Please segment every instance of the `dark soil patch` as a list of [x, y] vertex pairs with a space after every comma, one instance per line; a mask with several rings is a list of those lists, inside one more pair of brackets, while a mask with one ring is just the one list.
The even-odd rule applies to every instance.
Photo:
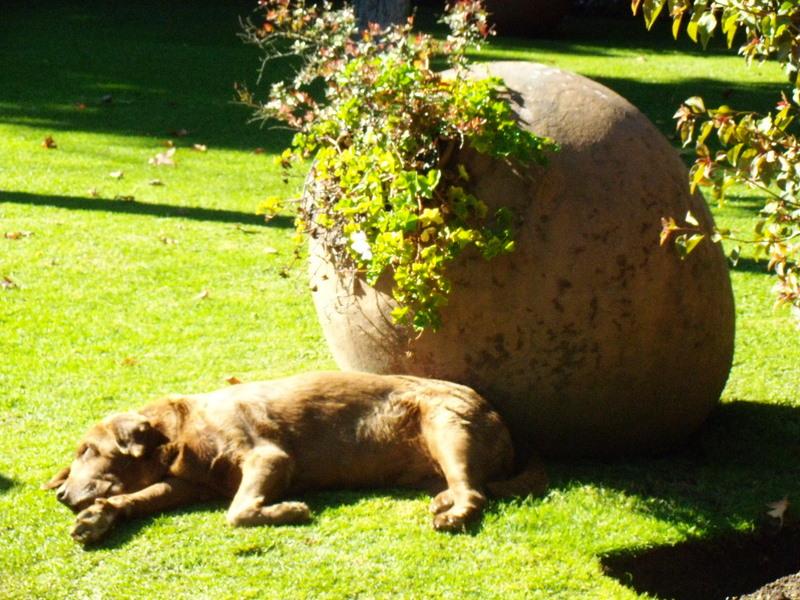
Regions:
[[675, 545], [628, 551], [605, 555], [601, 560], [605, 573], [639, 593], [648, 593], [662, 599], [687, 600], [715, 600], [752, 594], [749, 598], [768, 599], [789, 599], [800, 598], [800, 526], [794, 525], [776, 531], [762, 531], [751, 534], [731, 534], [707, 540], [692, 540]]

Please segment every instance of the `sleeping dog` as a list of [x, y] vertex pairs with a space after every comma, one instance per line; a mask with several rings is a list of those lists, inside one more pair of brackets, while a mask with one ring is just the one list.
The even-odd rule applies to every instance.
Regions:
[[74, 460], [44, 487], [56, 490], [57, 499], [78, 514], [70, 535], [84, 545], [100, 540], [118, 519], [145, 515], [212, 498], [231, 498], [226, 521], [235, 526], [302, 523], [310, 519], [308, 506], [302, 502], [282, 500], [310, 490], [385, 487], [416, 487], [440, 490], [431, 503], [435, 530], [456, 531], [480, 514], [488, 491], [496, 495], [542, 492], [546, 487], [546, 476], [535, 460], [520, 474], [510, 480], [514, 456], [510, 435], [498, 414], [472, 389], [455, 383], [407, 376], [384, 376], [361, 373], [321, 372], [262, 382], [240, 384], [206, 394], [169, 396], [138, 411], [111, 415], [90, 429], [79, 445]]

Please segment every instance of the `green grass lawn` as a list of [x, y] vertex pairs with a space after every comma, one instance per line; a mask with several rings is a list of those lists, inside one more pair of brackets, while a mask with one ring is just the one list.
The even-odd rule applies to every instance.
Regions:
[[[248, 111], [232, 103], [234, 81], [254, 81], [258, 57], [237, 40], [238, 16], [247, 14], [250, 2], [144, 2], [121, 3], [32, 2], [23, 7], [3, 7], [0, 17], [0, 281], [0, 371], [0, 597], [7, 598], [559, 598], [632, 598], [638, 595], [602, 571], [601, 556], [755, 527], [765, 519], [766, 503], [784, 497], [800, 500], [800, 361], [795, 328], [784, 311], [772, 311], [771, 280], [760, 264], [744, 259], [732, 274], [739, 311], [735, 364], [721, 409], [687, 451], [668, 457], [602, 463], [589, 461], [549, 464], [553, 485], [546, 498], [492, 503], [480, 529], [468, 535], [442, 535], [431, 531], [425, 495], [403, 491], [315, 494], [308, 498], [316, 517], [309, 526], [233, 530], [225, 525], [222, 502], [125, 524], [97, 549], [83, 550], [68, 537], [72, 515], [38, 487], [68, 460], [77, 439], [90, 424], [111, 411], [137, 407], [169, 391], [205, 391], [224, 385], [227, 376], [250, 380], [334, 366], [316, 322], [302, 267], [285, 276], [292, 259], [292, 226], [287, 217], [266, 224], [253, 213], [262, 198], [297, 188], [299, 180], [283, 184], [271, 158], [288, 137], [247, 124]], [[560, 39], [541, 41], [498, 40], [482, 52], [486, 60], [523, 59], [549, 63], [594, 77], [629, 98], [670, 135], [672, 114], [682, 98], [702, 91], [713, 102], [768, 107], [782, 78], [774, 67], [746, 68], [738, 58], [716, 49], [703, 54], [659, 31], [647, 35], [640, 23], [574, 20]], [[716, 214], [720, 223], [748, 230], [758, 203], [744, 196]], [[150, 165], [147, 160], [165, 149], [166, 139], [176, 144], [175, 167]], [[41, 146], [47, 135], [58, 145], [54, 150]]]

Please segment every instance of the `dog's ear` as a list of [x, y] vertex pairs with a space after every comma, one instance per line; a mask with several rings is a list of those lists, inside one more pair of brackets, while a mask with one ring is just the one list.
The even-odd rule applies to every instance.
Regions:
[[70, 472], [70, 467], [65, 467], [58, 472], [51, 480], [46, 483], [42, 485], [42, 489], [49, 490], [54, 489], [58, 487], [66, 481], [69, 476]]
[[114, 416], [110, 421], [109, 425], [115, 437], [116, 443], [121, 453], [137, 458], [144, 456], [146, 452], [155, 446], [155, 431], [148, 419], [139, 413], [130, 412]]

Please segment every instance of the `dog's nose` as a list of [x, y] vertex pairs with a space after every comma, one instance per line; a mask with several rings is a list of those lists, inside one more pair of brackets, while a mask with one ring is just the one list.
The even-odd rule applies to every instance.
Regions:
[[56, 497], [58, 501], [64, 504], [67, 504], [67, 491], [64, 485], [62, 485], [57, 489], [56, 493]]

